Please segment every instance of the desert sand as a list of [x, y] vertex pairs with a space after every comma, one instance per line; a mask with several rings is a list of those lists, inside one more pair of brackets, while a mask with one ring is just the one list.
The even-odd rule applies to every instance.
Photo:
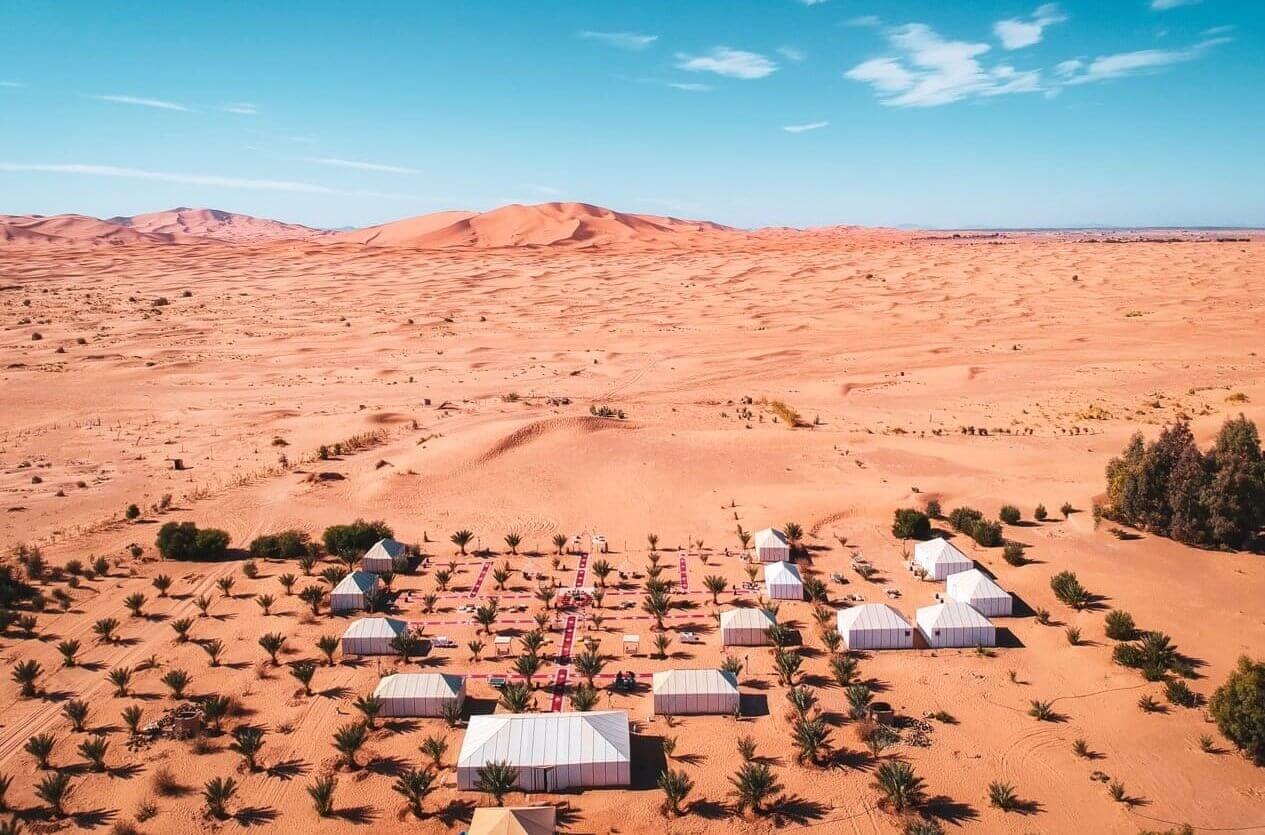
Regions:
[[[311, 615], [277, 583], [295, 565], [260, 561], [257, 579], [242, 575], [242, 556], [214, 564], [161, 562], [153, 544], [160, 523], [186, 520], [227, 530], [236, 549], [263, 533], [379, 518], [430, 557], [429, 568], [395, 579], [397, 615], [456, 641], [407, 668], [468, 674], [475, 703], [494, 709], [486, 675], [509, 670], [506, 658], [472, 661], [465, 647], [477, 628], [457, 607], [496, 595], [509, 609], [499, 630], [526, 630], [539, 605], [520, 569], [585, 586], [576, 554], [551, 564], [553, 534], [604, 534], [619, 571], [644, 571], [650, 534], [687, 584], [669, 621], [670, 658], [650, 658], [651, 623], [636, 607], [635, 581], [606, 597], [599, 641], [610, 673], [717, 665], [723, 656], [704, 575], [747, 581], [735, 532], [796, 521], [805, 529], [806, 566], [828, 583], [833, 607], [851, 596], [892, 603], [910, 618], [944, 586], [913, 578], [890, 528], [895, 507], [1017, 504], [1028, 521], [1004, 532], [1029, 546], [1030, 563], [1016, 567], [960, 536], [953, 541], [1024, 603], [998, 649], [861, 653], [859, 674], [904, 718], [946, 711], [953, 721], [931, 721], [930, 746], [896, 745], [926, 781], [931, 813], [956, 832], [1131, 832], [1189, 824], [1201, 830], [1265, 832], [1265, 773], [1231, 750], [1199, 707], [1146, 714], [1135, 703], [1162, 688], [1113, 663], [1102, 614], [1125, 608], [1143, 629], [1161, 629], [1200, 664], [1193, 687], [1207, 698], [1241, 655], [1265, 652], [1265, 564], [1258, 555], [1205, 552], [1146, 535], [1118, 540], [1090, 518], [1106, 464], [1131, 435], [1186, 416], [1205, 445], [1228, 415], [1265, 420], [1265, 243], [1196, 234], [1171, 243], [1083, 234], [937, 235], [850, 229], [750, 234], [668, 219], [509, 207], [510, 220], [460, 213], [321, 239], [227, 243], [205, 240], [206, 227], [171, 218], [52, 241], [67, 223], [8, 223], [21, 244], [0, 248], [1, 546], [37, 545], [51, 565], [105, 556], [111, 568], [38, 616], [38, 636], [0, 638], [4, 665], [37, 658], [48, 697], [24, 700], [7, 674], [0, 683], [0, 772], [15, 777], [6, 800], [40, 827], [107, 830], [153, 805], [140, 831], [457, 831], [487, 796], [456, 790], [452, 767], [463, 731], [432, 719], [379, 727], [359, 757], [368, 767], [340, 772], [334, 818], [318, 819], [304, 787], [337, 764], [330, 737], [396, 660], [321, 665], [310, 697], [256, 645], [264, 631], [286, 634], [282, 663], [317, 657], [316, 637], [341, 634], [351, 618]], [[513, 804], [559, 804], [569, 832], [899, 832], [898, 820], [878, 807], [873, 759], [856, 737], [843, 690], [832, 683], [809, 603], [783, 602], [779, 617], [803, 635], [805, 676], [833, 725], [830, 768], [795, 763], [784, 694], [766, 648], [737, 649], [749, 717], [651, 717], [649, 693], [603, 694], [600, 706], [628, 710], [634, 722], [634, 787], [511, 797]], [[174, 667], [191, 673], [190, 694], [233, 694], [241, 708], [226, 726], [252, 722], [266, 730], [261, 772], [248, 772], [220, 735], [200, 747], [168, 739], [129, 752], [119, 713], [137, 703], [150, 721], [175, 704], [159, 677]], [[735, 816], [728, 785], [739, 735], [752, 735], [786, 790], [768, 816]], [[76, 767], [66, 823], [41, 820], [26, 739], [45, 730], [59, 737], [52, 764]], [[448, 737], [447, 767], [420, 823], [407, 816], [391, 775], [423, 760], [417, 745], [433, 732]], [[88, 732], [106, 728], [108, 773], [83, 772], [63, 701], [89, 700]], [[671, 763], [696, 781], [688, 815], [665, 819], [657, 779], [665, 735], [678, 740]], [[1075, 612], [1054, 600], [1048, 579], [1066, 568], [1103, 599], [1099, 609]], [[228, 822], [206, 818], [200, 787], [216, 775], [241, 782]], [[535, 705], [549, 711], [564, 612], [551, 629]], [[197, 643], [174, 645], [171, 620], [193, 616], [192, 637], [224, 641], [224, 661], [214, 669]], [[1005, 813], [987, 803], [990, 780], [1012, 782], [1028, 810]], [[432, 614], [419, 601], [451, 558], [457, 573]], [[107, 670], [160, 664], [135, 673], [132, 696], [114, 697]], [[456, 556], [449, 535], [463, 527], [494, 557]], [[93, 622], [118, 617], [124, 643], [95, 644]], [[368, 448], [319, 461], [316, 450], [359, 435]], [[82, 640], [81, 666], [62, 668], [57, 642]], [[1134, 803], [1115, 803], [1094, 771], [1124, 783]], [[188, 790], [164, 797], [153, 779], [165, 767]], [[485, 562], [516, 569], [504, 592], [494, 589]], [[1031, 699], [1053, 701], [1058, 722], [1027, 716]], [[799, 412], [803, 426], [773, 420], [774, 399]], [[623, 633], [642, 635], [642, 655], [620, 657]], [[130, 617], [123, 598], [143, 591], [148, 617]], [[871, 583], [850, 568], [859, 553], [880, 569]], [[171, 596], [160, 599], [150, 580], [172, 575]], [[214, 596], [208, 617], [197, 617], [193, 597]], [[508, 555], [503, 536], [521, 533], [520, 555]], [[624, 420], [591, 416], [596, 405], [624, 412]], [[1086, 739], [1096, 758], [1076, 757], [1075, 739]], [[703, 635], [699, 646], [675, 640], [688, 628]], [[1063, 627], [1081, 627], [1084, 644], [1068, 643]], [[728, 590], [720, 607], [756, 599]], [[276, 595], [270, 616], [251, 597]], [[1219, 740], [1213, 754], [1198, 747], [1203, 733]], [[215, 582], [236, 577], [227, 598]], [[1051, 519], [1030, 521], [1038, 502]]]

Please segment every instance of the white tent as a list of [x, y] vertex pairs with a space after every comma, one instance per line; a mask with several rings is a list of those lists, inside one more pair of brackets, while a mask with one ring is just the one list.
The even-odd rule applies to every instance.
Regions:
[[541, 807], [481, 807], [475, 809], [469, 826], [466, 831], [467, 835], [554, 835], [556, 831], [556, 809], [550, 805]]
[[938, 581], [944, 579], [953, 574], [974, 568], [974, 562], [953, 545], [942, 538], [936, 538], [928, 541], [916, 543], [914, 550], [914, 560], [925, 570], [927, 578]]
[[629, 716], [625, 711], [586, 712], [476, 715], [471, 717], [457, 759], [457, 785], [461, 790], [474, 790], [478, 781], [478, 770], [489, 762], [506, 761], [517, 769], [517, 787], [527, 792], [558, 791], [573, 787], [628, 786], [631, 780]]
[[395, 638], [405, 634], [409, 628], [405, 621], [382, 617], [370, 617], [356, 619], [344, 632], [341, 639], [341, 647], [344, 656], [353, 655], [391, 655], [397, 653], [392, 644]]
[[373, 545], [362, 559], [360, 566], [362, 570], [379, 574], [394, 571], [394, 559], [407, 553], [405, 545], [390, 538], [380, 540]]
[[654, 714], [664, 715], [711, 714], [733, 714], [739, 709], [739, 694], [736, 674], [716, 669], [680, 669], [654, 672], [652, 685]]
[[763, 609], [755, 608], [735, 608], [721, 612], [720, 619], [722, 645], [757, 646], [769, 644], [768, 629], [776, 623], [773, 616]]
[[804, 588], [800, 573], [794, 564], [787, 562], [775, 562], [764, 564], [765, 595], [771, 599], [802, 600], [804, 595]]
[[837, 616], [837, 628], [847, 648], [851, 650], [908, 649], [913, 648], [913, 628], [903, 615], [887, 604], [871, 603], [840, 610]]
[[335, 586], [331, 593], [330, 606], [332, 612], [340, 612], [351, 611], [365, 608], [365, 595], [377, 589], [380, 585], [380, 581], [377, 575], [364, 571], [357, 570], [349, 574]]
[[764, 563], [788, 561], [790, 557], [790, 547], [783, 532], [770, 528], [757, 531], [754, 535], [755, 554], [759, 561]]
[[919, 608], [916, 615], [918, 627], [928, 646], [933, 648], [955, 647], [995, 646], [996, 642], [995, 628], [989, 620], [969, 605], [955, 601]]
[[946, 581], [947, 597], [955, 601], [969, 605], [987, 617], [1012, 616], [1013, 600], [1010, 594], [977, 568], [948, 576]]
[[433, 717], [443, 715], [445, 705], [455, 704], [459, 709], [466, 696], [465, 681], [462, 676], [433, 673], [409, 673], [389, 675], [381, 679], [373, 694], [382, 701], [381, 715], [388, 717]]

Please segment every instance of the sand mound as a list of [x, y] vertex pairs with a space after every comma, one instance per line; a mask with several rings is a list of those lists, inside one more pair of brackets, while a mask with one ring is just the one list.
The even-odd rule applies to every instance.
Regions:
[[477, 457], [475, 464], [489, 463], [507, 454], [548, 437], [563, 435], [570, 437], [613, 429], [629, 429], [629, 424], [609, 419], [595, 417], [582, 416], [547, 419], [533, 422], [514, 431], [499, 440]]
[[132, 216], [111, 217], [107, 222], [142, 232], [206, 238], [233, 243], [255, 243], [278, 240], [303, 240], [330, 234], [326, 232], [301, 225], [218, 210], [180, 207], [169, 210]]
[[134, 230], [113, 222], [76, 214], [49, 216], [0, 216], [0, 241], [13, 244], [28, 245], [50, 245], [85, 244], [90, 245], [144, 243], [172, 243], [177, 241], [176, 236], [169, 234], [155, 234], [141, 230]]

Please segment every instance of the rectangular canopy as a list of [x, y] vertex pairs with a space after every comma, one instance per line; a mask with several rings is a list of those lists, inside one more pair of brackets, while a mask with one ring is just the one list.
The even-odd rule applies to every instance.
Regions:
[[734, 608], [722, 612], [720, 618], [722, 645], [760, 646], [769, 644], [768, 629], [775, 624], [775, 620], [767, 611], [757, 608]]
[[681, 669], [654, 672], [652, 687], [654, 703], [654, 713], [662, 715], [712, 714], [732, 714], [738, 711], [740, 699], [736, 675], [717, 669]]
[[794, 564], [787, 562], [771, 562], [764, 565], [765, 594], [772, 599], [802, 600], [804, 592], [803, 582], [798, 569]]
[[837, 628], [849, 650], [907, 649], [913, 648], [913, 628], [902, 614], [887, 604], [871, 603], [840, 610], [837, 616]]
[[946, 594], [948, 598], [971, 606], [987, 617], [1010, 616], [1013, 610], [1013, 597], [979, 569], [972, 569], [948, 576], [946, 583]]
[[933, 648], [991, 646], [996, 646], [996, 634], [994, 625], [972, 606], [955, 601], [921, 608], [916, 613], [918, 628], [928, 646]]
[[365, 594], [379, 588], [380, 581], [376, 574], [358, 570], [349, 574], [335, 586], [331, 593], [330, 604], [331, 612], [348, 611], [365, 608]]
[[783, 532], [772, 528], [766, 528], [756, 532], [753, 538], [756, 557], [762, 562], [768, 563], [788, 560], [790, 556], [790, 546]]
[[361, 566], [363, 570], [375, 573], [384, 573], [394, 571], [394, 559], [406, 553], [406, 546], [401, 543], [390, 538], [380, 540], [372, 546], [362, 559]]
[[465, 680], [462, 676], [434, 673], [409, 673], [390, 675], [382, 678], [373, 694], [382, 701], [382, 715], [389, 717], [412, 716], [430, 717], [443, 715], [445, 705], [454, 704], [460, 707], [465, 697]]
[[974, 567], [973, 561], [957, 548], [943, 538], [936, 538], [928, 541], [916, 543], [914, 550], [914, 561], [924, 569], [928, 578], [937, 581], [945, 579], [952, 574], [969, 570]]
[[471, 716], [457, 762], [458, 788], [465, 790], [476, 789], [479, 767], [495, 761], [505, 761], [518, 769], [517, 786], [524, 791], [557, 791], [572, 787], [605, 786], [627, 786], [631, 779], [629, 715], [624, 711], [526, 714], [492, 714]]
[[392, 644], [394, 639], [406, 633], [409, 627], [405, 621], [382, 617], [358, 618], [352, 622], [342, 635], [341, 646], [344, 655], [394, 655], [396, 651]]

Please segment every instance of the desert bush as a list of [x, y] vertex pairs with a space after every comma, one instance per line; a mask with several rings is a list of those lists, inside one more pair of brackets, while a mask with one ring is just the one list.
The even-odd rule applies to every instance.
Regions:
[[1003, 559], [1009, 564], [1013, 566], [1023, 566], [1026, 562], [1024, 546], [1020, 543], [1011, 541], [1005, 544], [1003, 551]]
[[307, 554], [310, 544], [310, 538], [306, 532], [294, 529], [290, 529], [273, 534], [268, 534], [257, 537], [250, 543], [249, 552], [252, 557], [271, 559], [295, 559]]
[[932, 499], [927, 501], [925, 511], [926, 515], [933, 519], [940, 519], [942, 512], [941, 504], [938, 500]]
[[1118, 641], [1130, 641], [1136, 636], [1136, 629], [1133, 618], [1128, 612], [1121, 610], [1112, 610], [1105, 616], [1105, 633], [1108, 638]]
[[1239, 660], [1236, 668], [1213, 694], [1209, 704], [1209, 712], [1223, 735], [1258, 764], [1265, 764], [1265, 663], [1254, 661], [1244, 655]]
[[1003, 505], [999, 511], [999, 519], [1006, 524], [1013, 525], [1017, 524], [1021, 519], [1021, 512], [1016, 506], [1010, 505]]
[[336, 555], [363, 553], [373, 546], [378, 540], [393, 537], [393, 530], [383, 521], [368, 522], [362, 519], [358, 519], [349, 524], [329, 526], [323, 533], [322, 540], [327, 552]]
[[168, 522], [161, 527], [157, 535], [156, 546], [160, 554], [166, 559], [185, 560], [217, 560], [223, 558], [229, 545], [229, 535], [222, 530], [211, 528], [199, 530], [193, 522]]
[[912, 508], [900, 508], [895, 511], [892, 529], [893, 535], [900, 539], [912, 539], [925, 540], [930, 538], [931, 532], [930, 518], [927, 514]]
[[1180, 706], [1190, 708], [1197, 706], [1199, 699], [1197, 695], [1184, 680], [1177, 679], [1166, 681], [1165, 688], [1165, 697], [1170, 703]]
[[1043, 504], [1038, 504], [1034, 510], [1033, 515], [1034, 519], [1040, 522], [1046, 521], [1048, 517], [1048, 512]]
[[1085, 608], [1090, 603], [1090, 596], [1086, 589], [1079, 583], [1075, 573], [1064, 570], [1055, 575], [1050, 582], [1051, 587], [1058, 599], [1067, 605], [1078, 610]]

